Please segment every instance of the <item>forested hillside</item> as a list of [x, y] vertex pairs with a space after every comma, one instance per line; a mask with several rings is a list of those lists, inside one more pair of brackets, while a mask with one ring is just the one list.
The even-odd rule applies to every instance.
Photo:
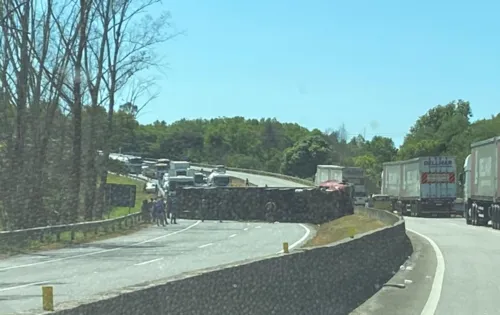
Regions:
[[115, 152], [121, 148], [122, 152], [138, 152], [149, 157], [168, 157], [172, 159], [188, 159], [192, 161], [216, 164], [220, 163], [235, 167], [258, 169], [306, 178], [312, 177], [318, 164], [335, 164], [360, 166], [366, 169], [372, 184], [371, 190], [376, 191], [382, 162], [406, 159], [428, 155], [448, 155], [457, 156], [459, 168], [461, 168], [472, 141], [485, 139], [500, 134], [500, 113], [488, 119], [473, 121], [471, 105], [466, 101], [458, 100], [445, 105], [438, 105], [416, 119], [405, 138], [403, 145], [399, 148], [395, 147], [391, 138], [376, 136], [371, 139], [364, 139], [361, 135], [348, 139], [344, 135], [348, 133], [342, 126], [331, 132], [323, 132], [319, 130], [308, 130], [296, 124], [282, 123], [274, 119], [247, 120], [242, 117], [224, 118], [205, 120], [182, 120], [168, 125], [164, 122], [158, 121], [150, 125], [140, 125], [134, 118], [134, 113], [127, 108], [123, 108], [115, 114], [114, 137], [112, 143]]
[[[82, 2], [77, 5], [70, 1], [49, 2], [39, 6], [32, 6], [29, 1], [14, 0], [7, 3], [0, 21], [2, 29], [0, 57], [0, 228], [14, 229], [103, 218], [104, 193], [109, 167], [108, 157], [110, 152], [137, 153], [145, 157], [164, 157], [210, 163], [220, 163], [236, 167], [258, 169], [309, 178], [313, 175], [317, 164], [355, 165], [364, 167], [371, 180], [370, 191], [376, 191], [382, 162], [425, 155], [446, 154], [458, 156], [459, 167], [468, 153], [470, 142], [500, 134], [500, 115], [479, 121], [472, 121], [472, 111], [468, 102], [458, 101], [434, 108], [416, 120], [399, 151], [390, 138], [377, 136], [367, 140], [362, 137], [346, 138], [347, 133], [340, 120], [330, 127], [335, 131], [309, 130], [296, 124], [279, 122], [275, 119], [248, 120], [242, 117], [189, 120], [183, 120], [170, 124], [160, 121], [142, 126], [136, 118], [145, 104], [135, 104], [140, 96], [146, 96], [155, 79], [144, 79], [143, 72], [156, 66], [161, 68], [163, 57], [158, 55], [158, 47], [183, 32], [174, 30], [168, 12], [160, 12], [155, 16], [144, 13], [159, 0], [144, 1], [140, 10], [136, 10], [131, 0]], [[97, 156], [97, 149], [103, 151], [103, 157]]]

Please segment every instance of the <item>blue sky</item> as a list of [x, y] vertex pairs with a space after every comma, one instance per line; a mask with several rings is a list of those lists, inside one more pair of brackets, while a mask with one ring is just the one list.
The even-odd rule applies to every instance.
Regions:
[[275, 117], [281, 121], [296, 122], [309, 128], [328, 129], [345, 124], [350, 136], [365, 132], [368, 139], [377, 134], [390, 137], [399, 145], [407, 131], [417, 118], [433, 106], [459, 98], [471, 101], [474, 119], [488, 117], [499, 112], [500, 84], [500, 1], [404, 1], [400, 0], [356, 1], [317, 0], [310, 1], [284, 0], [253, 1], [228, 0], [171, 0], [161, 6], [170, 11], [176, 28], [185, 30], [186, 34], [162, 45], [158, 49], [170, 66], [157, 76], [161, 94], [138, 116], [141, 123], [149, 123], [157, 119], [171, 122], [183, 118], [208, 118], [222, 116], [243, 116], [248, 118]]

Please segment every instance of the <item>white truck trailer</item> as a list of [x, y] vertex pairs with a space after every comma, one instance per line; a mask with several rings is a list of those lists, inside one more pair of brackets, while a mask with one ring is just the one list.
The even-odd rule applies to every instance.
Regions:
[[190, 169], [190, 162], [186, 161], [171, 161], [170, 163], [168, 172], [169, 176], [194, 176], [194, 170]]
[[414, 216], [433, 215], [450, 217], [453, 212], [453, 208], [456, 197], [457, 188], [456, 181], [456, 166], [455, 157], [445, 156], [431, 156], [427, 157], [421, 157], [409, 160], [383, 163], [383, 170], [381, 178], [381, 193], [390, 197], [393, 209], [398, 211], [402, 214]]
[[364, 170], [359, 167], [350, 167], [334, 165], [317, 165], [317, 171], [315, 177], [315, 185], [318, 186], [325, 181], [332, 180], [340, 182], [345, 180], [349, 183], [354, 185], [354, 192], [353, 201], [355, 205], [362, 205], [364, 206], [368, 199], [367, 193], [365, 185], [365, 177]]
[[464, 188], [464, 200], [465, 206], [464, 215], [467, 224], [478, 225], [487, 225], [491, 219], [491, 224], [494, 229], [500, 229], [500, 136], [470, 144], [471, 146], [471, 153], [466, 159], [464, 165], [464, 173], [460, 174], [460, 181]]

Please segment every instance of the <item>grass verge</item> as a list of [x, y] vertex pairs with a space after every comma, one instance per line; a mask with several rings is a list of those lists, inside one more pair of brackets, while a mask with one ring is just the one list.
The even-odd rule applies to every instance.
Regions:
[[140, 211], [143, 200], [152, 198], [155, 194], [148, 194], [143, 191], [144, 182], [142, 181], [132, 179], [128, 177], [112, 174], [108, 174], [108, 183], [113, 184], [136, 185], [136, 196], [135, 207], [130, 209], [126, 207], [114, 207], [109, 214], [109, 218], [114, 218], [127, 215], [127, 214], [136, 212]]
[[345, 216], [336, 220], [321, 224], [314, 238], [308, 241], [305, 245], [305, 247], [326, 245], [350, 237], [386, 226], [383, 222], [364, 216], [355, 214], [351, 215]]
[[[61, 233], [59, 242], [53, 234], [48, 236], [42, 241], [32, 241], [26, 246], [15, 248], [0, 246], [0, 259], [10, 256], [20, 254], [24, 254], [44, 250], [53, 250], [80, 244], [92, 242], [130, 234], [135, 232], [148, 225], [144, 223], [122, 229], [116, 229], [113, 231], [107, 231], [100, 229], [95, 233], [88, 233], [85, 236], [83, 232], [76, 232], [74, 241], [72, 241], [70, 232]], [[121, 184], [136, 185], [136, 200], [135, 207], [130, 209], [126, 207], [114, 207], [109, 214], [109, 218], [114, 218], [140, 211], [143, 199], [149, 199], [155, 195], [144, 193], [143, 188], [144, 182], [126, 177], [112, 174], [108, 174], [108, 183]]]

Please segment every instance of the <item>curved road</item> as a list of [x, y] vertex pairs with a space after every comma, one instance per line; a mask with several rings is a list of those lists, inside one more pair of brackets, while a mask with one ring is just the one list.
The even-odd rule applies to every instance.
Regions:
[[[131, 235], [75, 248], [21, 256], [0, 261], [0, 314], [12, 312], [40, 306], [40, 284], [49, 283], [54, 285], [56, 302], [78, 299], [141, 282], [169, 276], [183, 272], [236, 261], [255, 256], [272, 254], [281, 249], [281, 241], [295, 239], [297, 247], [306, 237], [304, 227], [294, 224], [236, 223], [195, 222], [183, 220], [179, 226], [162, 228], [153, 227]], [[409, 233], [416, 252], [406, 264], [412, 267], [399, 272], [391, 281], [405, 281], [407, 289], [384, 288], [357, 310], [355, 314], [456, 315], [480, 315], [499, 314], [496, 298], [500, 295], [500, 273], [496, 272], [500, 261], [500, 250], [495, 246], [500, 240], [500, 232], [489, 228], [467, 226], [463, 219], [406, 218], [408, 230], [418, 233]], [[260, 186], [303, 186], [296, 183], [269, 177], [230, 171], [229, 175], [248, 180]]]
[[41, 285], [53, 285], [55, 303], [80, 301], [136, 284], [168, 277], [183, 273], [258, 257], [272, 255], [280, 253], [284, 241], [290, 242], [292, 248], [299, 246], [313, 235], [313, 231], [303, 224], [226, 222], [178, 220], [179, 224], [165, 227], [150, 227], [133, 234], [70, 248], [22, 255], [0, 260], [0, 314], [12, 314], [33, 309], [41, 310]]
[[[356, 314], [415, 315], [487, 315], [500, 314], [497, 300], [500, 294], [500, 231], [485, 227], [467, 226], [463, 218], [442, 219], [434, 218], [417, 218], [405, 217], [406, 225], [415, 250], [415, 255], [406, 263], [412, 267], [399, 272], [391, 281], [400, 281], [408, 286], [405, 290], [391, 288], [385, 293], [383, 289], [371, 300], [357, 310]], [[260, 186], [265, 184], [279, 186], [302, 186], [293, 182], [257, 175], [234, 172], [228, 172], [231, 176], [246, 178]]]

